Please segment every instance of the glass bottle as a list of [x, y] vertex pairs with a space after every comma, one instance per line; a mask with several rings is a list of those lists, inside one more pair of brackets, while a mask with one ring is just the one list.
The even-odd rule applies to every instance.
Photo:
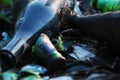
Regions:
[[39, 36], [44, 29], [49, 27], [53, 27], [58, 19], [59, 14], [58, 14], [62, 7], [63, 7], [65, 0], [43, 0], [45, 1], [38, 0], [34, 0], [29, 3], [28, 4], [25, 8], [24, 10], [23, 8], [21, 15], [16, 24], [17, 29], [14, 36], [10, 42], [3, 48], [2, 49], [1, 51], [0, 49], [0, 56], [1, 60], [0, 58], [2, 65], [2, 71], [8, 70], [9, 69], [13, 67], [19, 60], [23, 54], [26, 49], [31, 46], [34, 45]]
[[50, 70], [52, 71], [63, 70], [66, 68], [66, 61], [65, 57], [61, 55], [61, 52], [60, 54], [51, 42], [49, 38], [46, 34], [41, 34], [36, 43], [34, 47], [33, 48], [33, 52], [37, 54], [38, 54], [39, 58], [41, 58], [45, 59], [44, 62], [45, 62], [45, 66]]

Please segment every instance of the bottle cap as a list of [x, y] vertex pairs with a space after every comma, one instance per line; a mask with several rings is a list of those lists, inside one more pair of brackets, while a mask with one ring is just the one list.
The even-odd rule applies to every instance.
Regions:
[[5, 71], [11, 68], [15, 65], [15, 57], [12, 55], [13, 54], [8, 51], [4, 50], [0, 50], [0, 59], [1, 63], [2, 71]]

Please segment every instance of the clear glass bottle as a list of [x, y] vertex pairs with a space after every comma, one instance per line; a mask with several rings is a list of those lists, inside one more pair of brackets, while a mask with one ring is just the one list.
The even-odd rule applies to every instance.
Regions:
[[24, 10], [23, 8], [21, 15], [16, 24], [17, 29], [14, 36], [10, 42], [1, 50], [0, 51], [0, 56], [2, 64], [2, 70], [4, 71], [9, 69], [13, 67], [19, 60], [23, 54], [26, 49], [30, 46], [34, 45], [39, 36], [43, 30], [47, 27], [53, 27], [58, 19], [59, 14], [58, 14], [62, 7], [63, 7], [65, 0], [45, 0], [44, 2], [40, 0], [34, 0], [29, 3], [28, 4], [25, 8]]

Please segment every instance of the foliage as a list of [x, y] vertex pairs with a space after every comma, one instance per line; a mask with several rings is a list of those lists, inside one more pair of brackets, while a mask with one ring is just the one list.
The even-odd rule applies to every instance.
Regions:
[[14, 2], [13, 4], [13, 0], [4, 0], [0, 1], [1, 6], [2, 5], [9, 6], [13, 6]]
[[0, 20], [2, 20], [8, 23], [10, 23], [11, 22], [9, 17], [7, 16], [8, 12], [11, 13], [13, 8], [14, 4], [13, 0], [4, 0], [0, 1]]

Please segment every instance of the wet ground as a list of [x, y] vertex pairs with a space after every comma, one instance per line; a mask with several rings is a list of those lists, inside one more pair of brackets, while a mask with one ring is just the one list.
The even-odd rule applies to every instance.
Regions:
[[[106, 43], [100, 43], [100, 42], [82, 34], [79, 30], [75, 30], [70, 28], [64, 28], [66, 29], [61, 29], [61, 31], [55, 35], [48, 29], [44, 31], [43, 32], [47, 34], [49, 37], [54, 46], [57, 48], [56, 45], [58, 38], [58, 36], [61, 36], [63, 43], [64, 49], [63, 51], [59, 51], [66, 59], [66, 67], [64, 70], [52, 71], [49, 70], [44, 63], [44, 59], [40, 58], [35, 54], [34, 55], [31, 48], [28, 49], [20, 60], [18, 64], [12, 69], [11, 69], [6, 72], [12, 72], [8, 74], [7, 75], [10, 75], [12, 73], [15, 73], [21, 76], [19, 78], [28, 76], [28, 78], [31, 74], [33, 75], [37, 75], [37, 77], [37, 78], [45, 80], [61, 80], [59, 79], [66, 80], [118, 80], [120, 79], [119, 74], [120, 76], [120, 66], [119, 61], [120, 63], [119, 57], [110, 55], [111, 53], [109, 49], [107, 48]], [[79, 12], [78, 7], [75, 8], [76, 12], [78, 12], [81, 16], [85, 15], [98, 13], [98, 11], [94, 10], [90, 10], [87, 5], [89, 4], [87, 3], [83, 5], [80, 5], [84, 7], [79, 7], [80, 8], [82, 12]], [[7, 44], [8, 42], [7, 43], [8, 38], [6, 39], [6, 35], [4, 36], [1, 35], [0, 39], [1, 39], [0, 44], [0, 48], [1, 48]], [[11, 35], [12, 31], [4, 30], [7, 28], [5, 27], [5, 29], [1, 28], [1, 33], [2, 35], [3, 30], [8, 32], [6, 33], [12, 37]], [[28, 72], [29, 73], [23, 72], [28, 69], [29, 72], [29, 70], [33, 70], [32, 72], [36, 71], [35, 72], [35, 73]], [[0, 79], [1, 80], [4, 75], [2, 75], [1, 74]], [[16, 79], [16, 75], [14, 75], [14, 79], [15, 77]], [[4, 24], [3, 26], [4, 26], [8, 26]], [[9, 80], [11, 78], [8, 76]], [[26, 79], [24, 80], [30, 80], [28, 79], [30, 78]], [[57, 65], [61, 66], [60, 64]], [[53, 67], [55, 66], [50, 65]], [[14, 23], [10, 24], [13, 25], [13, 24]], [[6, 79], [7, 77], [5, 75]], [[5, 78], [3, 79], [6, 80]], [[82, 14], [83, 11], [83, 15]], [[37, 72], [37, 74], [36, 73]]]

